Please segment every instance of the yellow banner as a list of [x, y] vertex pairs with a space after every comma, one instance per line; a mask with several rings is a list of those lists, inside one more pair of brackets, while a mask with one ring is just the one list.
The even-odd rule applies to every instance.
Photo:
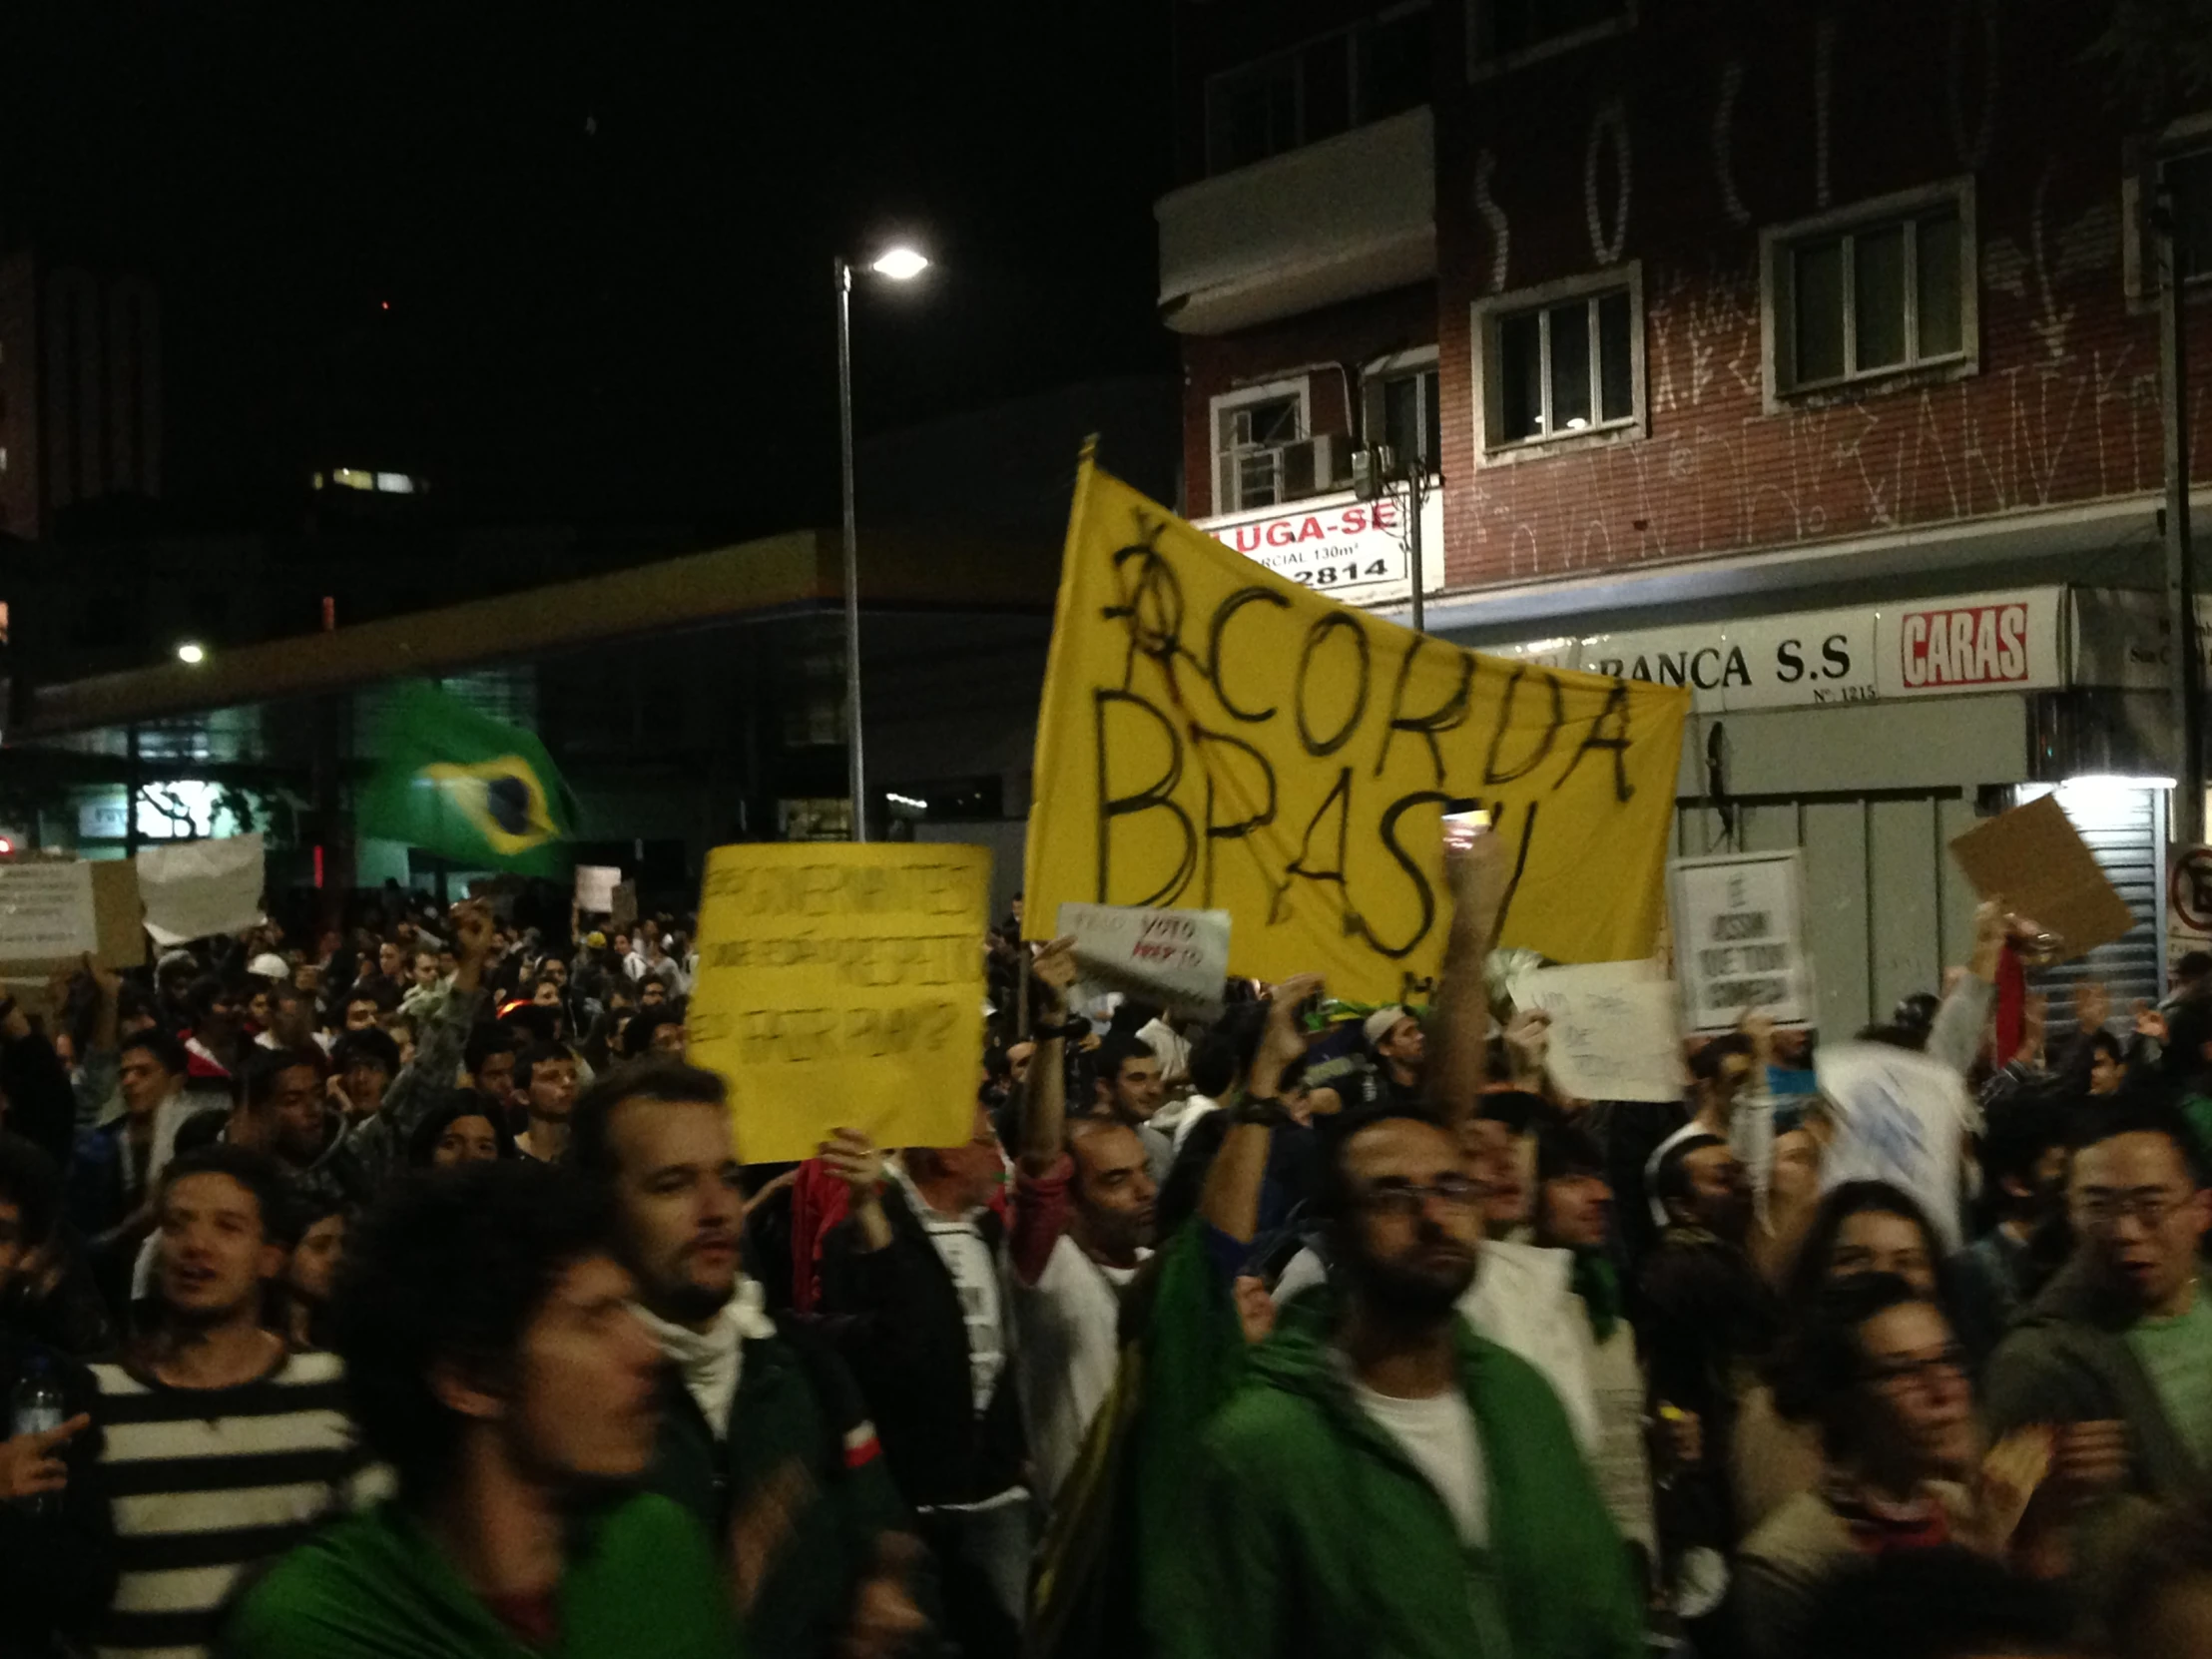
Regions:
[[1062, 900], [1228, 909], [1233, 972], [1271, 980], [1320, 969], [1336, 995], [1375, 1001], [1416, 993], [1438, 966], [1449, 916], [1441, 865], [1441, 806], [1462, 797], [1481, 803], [1510, 846], [1515, 874], [1502, 939], [1568, 962], [1640, 958], [1650, 953], [1659, 917], [1687, 692], [1480, 656], [1325, 599], [1228, 549], [1084, 459], [1074, 500], [1040, 720], [1024, 888], [1028, 933], [1047, 937]]
[[832, 1127], [855, 1126], [886, 1147], [959, 1145], [971, 1135], [982, 1049], [983, 945], [987, 923], [989, 852], [980, 846], [834, 843], [731, 844], [709, 853], [699, 920], [699, 973], [687, 1014], [689, 1059], [722, 1075], [730, 1086], [740, 1156], [750, 1163], [810, 1158]]

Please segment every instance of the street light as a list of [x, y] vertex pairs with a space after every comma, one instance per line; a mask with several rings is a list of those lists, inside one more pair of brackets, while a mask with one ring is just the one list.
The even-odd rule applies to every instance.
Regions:
[[206, 653], [203, 646], [194, 642], [186, 642], [178, 646], [176, 654], [179, 660], [186, 665], [199, 665], [204, 661]]
[[[832, 260], [836, 307], [842, 509], [842, 556], [844, 599], [848, 771], [852, 839], [866, 841], [861, 704], [849, 303], [853, 269], [841, 255]], [[928, 259], [908, 246], [893, 246], [868, 264], [866, 270], [889, 280], [907, 281], [929, 268]]]

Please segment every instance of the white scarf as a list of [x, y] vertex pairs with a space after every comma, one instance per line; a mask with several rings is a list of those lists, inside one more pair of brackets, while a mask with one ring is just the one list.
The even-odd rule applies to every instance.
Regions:
[[743, 1343], [775, 1335], [774, 1321], [765, 1313], [765, 1291], [758, 1283], [741, 1274], [734, 1297], [719, 1311], [713, 1325], [705, 1334], [661, 1320], [642, 1306], [633, 1305], [633, 1311], [659, 1344], [664, 1354], [679, 1366], [686, 1385], [718, 1439], [726, 1439], [742, 1371]]

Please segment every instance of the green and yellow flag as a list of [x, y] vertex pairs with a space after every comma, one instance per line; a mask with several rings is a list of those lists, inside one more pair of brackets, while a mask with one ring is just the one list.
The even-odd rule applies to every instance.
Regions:
[[471, 866], [501, 868], [526, 874], [560, 876], [566, 867], [560, 844], [572, 831], [576, 812], [572, 795], [537, 736], [479, 712], [459, 698], [425, 683], [398, 687], [386, 707], [380, 729], [381, 766], [361, 797], [356, 816], [360, 834], [398, 840]]

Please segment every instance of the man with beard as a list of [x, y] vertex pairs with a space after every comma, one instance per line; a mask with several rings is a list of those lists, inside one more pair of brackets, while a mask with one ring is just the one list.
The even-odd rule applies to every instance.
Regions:
[[742, 1272], [740, 1249], [745, 1203], [724, 1083], [713, 1074], [658, 1055], [619, 1067], [597, 1081], [575, 1104], [569, 1161], [611, 1199], [620, 1254], [637, 1282], [638, 1314], [665, 1354], [660, 1433], [647, 1484], [690, 1509], [721, 1543], [750, 1648], [795, 1659], [891, 1659], [924, 1624], [907, 1582], [920, 1554], [853, 1382], [832, 1351], [807, 1332], [781, 1329], [764, 1311], [761, 1289]]
[[1195, 1579], [1212, 1590], [1168, 1638], [1169, 1652], [1208, 1659], [1360, 1653], [1376, 1659], [1484, 1655], [1537, 1659], [1625, 1659], [1644, 1650], [1642, 1611], [1624, 1552], [1553, 1391], [1530, 1366], [1472, 1333], [1453, 1311], [1476, 1275], [1481, 1197], [1450, 1131], [1404, 1109], [1384, 1108], [1344, 1124], [1325, 1166], [1323, 1198], [1345, 1295], [1334, 1314], [1294, 1320], [1252, 1359], [1245, 1387], [1208, 1429], [1193, 1480]]
[[656, 1346], [628, 1308], [633, 1279], [606, 1251], [602, 1205], [566, 1170], [512, 1161], [440, 1171], [398, 1191], [368, 1219], [343, 1274], [336, 1329], [365, 1442], [398, 1474], [396, 1498], [325, 1528], [275, 1566], [244, 1598], [226, 1630], [226, 1659], [513, 1659], [519, 1655], [591, 1655], [598, 1659], [723, 1659], [744, 1654], [703, 1533], [678, 1504], [634, 1486], [654, 1447]]

